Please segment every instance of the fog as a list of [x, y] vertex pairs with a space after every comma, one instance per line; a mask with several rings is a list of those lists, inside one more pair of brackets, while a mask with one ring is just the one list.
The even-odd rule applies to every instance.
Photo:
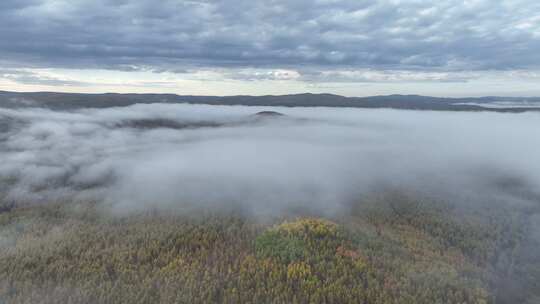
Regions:
[[[0, 187], [4, 201], [37, 204], [61, 200], [90, 200], [100, 202], [120, 214], [148, 208], [166, 208], [180, 211], [198, 207], [220, 208], [239, 207], [248, 212], [260, 214], [284, 212], [293, 208], [308, 208], [319, 212], [334, 213], [381, 187], [391, 187], [424, 193], [467, 204], [473, 201], [488, 202], [495, 199], [528, 208], [538, 208], [540, 183], [540, 115], [536, 113], [508, 114], [480, 112], [473, 113], [333, 108], [291, 108], [194, 105], [180, 104], [138, 104], [128, 107], [58, 111], [36, 108], [0, 109]], [[265, 110], [278, 111], [286, 116], [256, 116], [252, 114]]]

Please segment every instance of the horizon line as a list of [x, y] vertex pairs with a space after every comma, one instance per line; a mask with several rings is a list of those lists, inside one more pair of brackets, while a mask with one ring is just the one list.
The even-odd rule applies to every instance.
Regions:
[[73, 92], [51, 91], [14, 91], [0, 90], [0, 93], [29, 94], [50, 94], [83, 95], [172, 95], [181, 97], [185, 96], [188, 97], [215, 97], [219, 98], [240, 97], [280, 97], [289, 96], [312, 95], [319, 96], [328, 95], [350, 99], [361, 98], [386, 97], [398, 96], [403, 97], [423, 97], [443, 99], [477, 99], [490, 98], [535, 99], [540, 98], [540, 96], [513, 96], [493, 95], [471, 96], [458, 97], [426, 95], [418, 94], [401, 94], [397, 93], [391, 94], [371, 95], [361, 96], [349, 96], [326, 92], [320, 93], [305, 92], [301, 93], [279, 94], [252, 95], [246, 94], [220, 95], [189, 94], [169, 93], [165, 92], [161, 93], [112, 92], [90, 93], [92, 92]]

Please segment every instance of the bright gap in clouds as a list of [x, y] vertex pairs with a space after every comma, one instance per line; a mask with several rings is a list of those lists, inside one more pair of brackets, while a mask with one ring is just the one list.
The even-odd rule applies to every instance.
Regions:
[[13, 91], [44, 91], [102, 93], [112, 92], [125, 93], [173, 93], [183, 95], [218, 95], [222, 96], [233, 95], [280, 95], [300, 93], [325, 93], [330, 92], [346, 96], [366, 96], [396, 94], [416, 94], [445, 97], [514, 96], [524, 97], [540, 96], [540, 89], [536, 85], [540, 79], [540, 73], [530, 71], [452, 72], [392, 71], [362, 70], [337, 70], [321, 72], [302, 72], [291, 69], [247, 69], [189, 70], [176, 72], [148, 70], [144, 69], [133, 71], [58, 69], [0, 69], [0, 90]]

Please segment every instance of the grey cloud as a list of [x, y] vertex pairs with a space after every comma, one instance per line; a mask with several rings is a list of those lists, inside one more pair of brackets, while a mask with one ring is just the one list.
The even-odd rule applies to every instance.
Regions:
[[24, 65], [79, 68], [148, 66], [158, 69], [180, 70], [197, 67], [211, 68], [222, 67], [280, 68], [299, 69], [306, 65], [335, 69], [342, 67], [360, 69], [460, 70], [525, 69], [539, 68], [540, 30], [538, 24], [539, 2], [530, 0], [503, 1], [499, 2], [480, 0], [463, 2], [457, 0], [433, 1], [227, 1], [160, 1], [158, 5], [153, 1], [146, 0], [134, 1], [90, 0], [76, 1], [21, 1], [4, 0], [0, 12], [0, 55]]

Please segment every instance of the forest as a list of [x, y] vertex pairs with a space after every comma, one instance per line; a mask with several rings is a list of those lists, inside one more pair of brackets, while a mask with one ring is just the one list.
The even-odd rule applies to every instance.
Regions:
[[466, 214], [452, 204], [416, 196], [397, 189], [362, 198], [342, 213], [326, 216], [305, 209], [279, 215], [253, 216], [239, 210], [210, 211], [205, 209], [184, 213], [150, 209], [129, 215], [115, 216], [105, 212], [102, 205], [90, 202], [61, 202], [38, 205], [3, 205], [0, 215], [0, 303], [382, 303], [537, 303], [540, 299], [540, 259], [528, 250], [538, 245], [531, 244], [527, 214], [501, 205], [496, 208], [469, 210]]

